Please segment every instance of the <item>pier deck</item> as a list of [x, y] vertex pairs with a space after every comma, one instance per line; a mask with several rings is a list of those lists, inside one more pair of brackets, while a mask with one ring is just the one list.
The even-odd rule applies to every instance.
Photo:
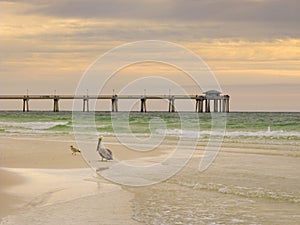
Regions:
[[83, 111], [89, 111], [89, 100], [91, 99], [95, 100], [104, 99], [111, 100], [112, 104], [111, 112], [118, 112], [118, 100], [141, 100], [141, 112], [146, 112], [146, 100], [164, 99], [169, 101], [169, 112], [175, 112], [175, 100], [178, 99], [190, 99], [195, 100], [196, 104], [195, 111], [198, 112], [210, 112], [210, 102], [213, 101], [214, 103], [214, 112], [229, 112], [229, 95], [222, 95], [214, 92], [213, 94], [209, 93], [198, 95], [0, 95], [0, 100], [23, 100], [23, 112], [29, 112], [29, 100], [53, 100], [54, 103], [53, 108], [53, 112], [59, 112], [59, 100], [74, 100], [76, 99], [83, 100]]

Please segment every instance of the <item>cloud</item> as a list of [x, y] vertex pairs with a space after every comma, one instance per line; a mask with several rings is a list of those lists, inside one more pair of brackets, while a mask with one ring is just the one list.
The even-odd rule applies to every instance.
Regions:
[[54, 0], [49, 3], [42, 2], [35, 0], [31, 0], [31, 4], [36, 5], [35, 9], [28, 12], [34, 13], [58, 16], [58, 17], [101, 18], [143, 19], [159, 20], [163, 19], [170, 20], [190, 20], [203, 21], [207, 20], [212, 21], [267, 21], [272, 22], [276, 21], [287, 22], [295, 22], [299, 21], [300, 17], [299, 13], [300, 5], [298, 0], [280, 1], [282, 0], [263, 0], [259, 1], [251, 0], [203, 0], [199, 1], [195, 0], [156, 0], [152, 1], [140, 0], [87, 0]]
[[[289, 104], [286, 97], [289, 90], [293, 90], [293, 97], [289, 100], [297, 102], [297, 88], [300, 83], [300, 65], [299, 60], [300, 38], [300, 4], [298, 0], [285, 1], [281, 0], [153, 0], [149, 1], [141, 0], [56, 0], [49, 1], [31, 0], [16, 0], [10, 1], [0, 0], [1, 13], [0, 18], [0, 73], [2, 80], [1, 93], [23, 93], [25, 88], [41, 93], [54, 88], [71, 94], [85, 69], [99, 56], [114, 47], [127, 42], [148, 39], [157, 39], [175, 42], [183, 45], [194, 52], [205, 60], [215, 73], [221, 84], [225, 84], [226, 91], [233, 96], [233, 105], [237, 103], [236, 108], [240, 109], [249, 101], [253, 101], [253, 108], [257, 110], [257, 101], [261, 101], [261, 106], [270, 104], [272, 98], [265, 100], [260, 100], [261, 94], [254, 90], [265, 91], [264, 86], [270, 90], [269, 96], [275, 96], [280, 92], [285, 103]], [[151, 69], [145, 66], [140, 69], [130, 71], [130, 78], [139, 77], [141, 71], [150, 73]], [[236, 100], [246, 85], [251, 86], [252, 90], [247, 91], [249, 97]], [[296, 105], [291, 105], [290, 109], [296, 109]], [[111, 89], [118, 85], [114, 84]], [[182, 83], [186, 82], [185, 78]]]
[[[21, 0], [8, 3], [7, 1], [0, 1], [0, 3], [10, 12], [14, 9], [16, 17], [37, 17], [32, 21], [39, 21], [39, 16], [45, 24], [49, 24], [48, 20], [52, 21], [55, 20], [66, 25], [67, 32], [72, 28], [72, 32], [66, 33], [73, 35], [77, 29], [77, 37], [83, 36], [88, 37], [100, 36], [108, 39], [113, 38], [125, 40], [155, 39], [178, 40], [195, 40], [205, 38], [225, 38], [240, 37], [253, 39], [260, 38], [278, 38], [289, 37], [296, 38], [300, 37], [300, 26], [298, 22], [300, 19], [300, 3], [296, 0], [283, 1], [277, 0], [204, 0], [199, 1], [193, 0], [156, 0], [152, 1], [134, 0], [116, 0], [112, 1], [108, 0], [54, 0], [50, 2], [42, 2], [37, 0], [25, 1]], [[73, 20], [73, 24], [69, 21]]]

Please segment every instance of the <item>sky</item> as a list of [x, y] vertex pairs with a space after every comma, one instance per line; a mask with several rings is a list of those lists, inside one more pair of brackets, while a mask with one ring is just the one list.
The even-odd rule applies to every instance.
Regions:
[[[74, 94], [81, 78], [97, 58], [113, 48], [132, 42], [146, 40], [161, 40], [175, 43], [188, 49], [204, 60], [216, 77], [224, 94], [229, 94], [231, 111], [300, 111], [300, 2], [296, 0], [151, 0], [54, 0], [50, 1], [32, 0], [0, 0], [0, 95], [13, 94], [37, 94]], [[122, 69], [107, 83], [103, 93], [108, 94], [120, 92], [127, 84], [144, 77], [153, 76], [160, 76], [178, 83], [187, 93], [192, 94], [199, 91], [185, 73], [170, 66], [157, 63], [143, 63]], [[155, 82], [137, 83], [134, 88], [135, 93], [143, 93], [146, 89], [148, 93], [170, 93], [171, 85]], [[0, 109], [20, 107], [22, 103], [10, 102], [1, 100]], [[70, 109], [71, 102], [67, 102], [61, 108]], [[32, 102], [33, 108], [38, 109], [41, 104]], [[172, 94], [176, 94], [177, 89], [172, 89]]]

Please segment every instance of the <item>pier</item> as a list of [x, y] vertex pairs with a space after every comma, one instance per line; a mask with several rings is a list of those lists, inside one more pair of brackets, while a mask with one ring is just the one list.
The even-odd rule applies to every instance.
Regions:
[[[168, 112], [175, 112], [176, 110], [175, 103], [177, 99], [195, 100], [195, 112], [201, 113], [220, 112], [229, 112], [229, 103], [230, 95], [222, 95], [220, 91], [211, 90], [199, 95], [115, 95], [74, 95], [35, 95], [0, 95], [0, 100], [23, 100], [23, 112], [30, 112], [29, 103], [30, 100], [53, 100], [53, 112], [59, 112], [59, 102], [62, 100], [71, 100], [78, 99], [83, 101], [83, 106], [82, 108], [83, 112], [89, 112], [89, 100], [93, 99], [98, 100], [102, 99], [111, 100], [111, 112], [118, 112], [118, 101], [126, 99], [127, 100], [140, 100], [141, 103], [140, 112], [147, 112], [147, 101], [151, 100], [160, 99], [164, 99], [168, 101], [169, 105]], [[213, 103], [213, 109], [210, 108]]]

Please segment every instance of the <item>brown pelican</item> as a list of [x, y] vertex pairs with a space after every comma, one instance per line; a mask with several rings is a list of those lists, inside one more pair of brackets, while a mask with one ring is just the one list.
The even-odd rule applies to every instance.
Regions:
[[102, 160], [103, 162], [103, 159], [109, 160], [113, 160], [112, 153], [113, 152], [109, 149], [105, 148], [101, 141], [102, 141], [102, 138], [104, 137], [100, 136], [98, 140], [98, 143], [96, 151], [97, 151], [102, 158], [101, 162]]
[[81, 151], [80, 150], [76, 148], [71, 145], [70, 147], [72, 152], [72, 155], [76, 155], [76, 153], [80, 153]]

